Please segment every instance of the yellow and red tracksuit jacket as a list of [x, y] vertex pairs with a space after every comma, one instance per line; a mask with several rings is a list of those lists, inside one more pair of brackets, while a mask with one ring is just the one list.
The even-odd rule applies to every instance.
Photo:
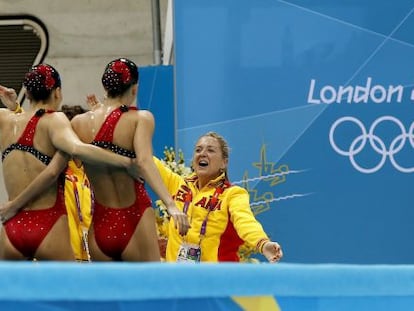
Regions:
[[[215, 192], [217, 186], [223, 184], [225, 178], [224, 173], [217, 178], [211, 181], [203, 189], [197, 189], [197, 177], [194, 173], [185, 178], [173, 172], [158, 159], [154, 157], [154, 161], [169, 192], [173, 197], [178, 208], [182, 211], [187, 193], [191, 192], [192, 199], [187, 212], [191, 227], [184, 239], [175, 228], [173, 220], [170, 221], [168, 233], [168, 241], [166, 253], [166, 261], [176, 261], [180, 245], [184, 243], [201, 245], [201, 261], [207, 262], [230, 261], [239, 261], [238, 252], [239, 247], [245, 242], [252, 247], [256, 247], [259, 242], [269, 239], [261, 225], [256, 219], [251, 211], [248, 192], [243, 188], [236, 186], [227, 187], [218, 197], [218, 202], [214, 209], [209, 212], [210, 205], [209, 201]], [[207, 215], [206, 234], [200, 238], [201, 226]]]
[[92, 218], [92, 209], [93, 199], [91, 187], [88, 179], [85, 173], [83, 166], [78, 167], [74, 161], [70, 159], [65, 174], [65, 203], [67, 211], [71, 244], [77, 261], [85, 261], [89, 260], [89, 256], [87, 252], [87, 245], [84, 245], [82, 238], [83, 234], [83, 230], [88, 230], [90, 226]]

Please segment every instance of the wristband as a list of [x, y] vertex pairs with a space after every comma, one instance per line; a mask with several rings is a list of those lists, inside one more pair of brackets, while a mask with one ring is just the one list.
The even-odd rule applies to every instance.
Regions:
[[23, 110], [19, 102], [17, 102], [17, 105], [14, 111], [12, 112], [16, 113], [20, 113], [24, 111]]
[[256, 250], [257, 252], [262, 254], [263, 252], [263, 248], [265, 244], [266, 243], [270, 241], [268, 238], [264, 238], [260, 239], [256, 245]]

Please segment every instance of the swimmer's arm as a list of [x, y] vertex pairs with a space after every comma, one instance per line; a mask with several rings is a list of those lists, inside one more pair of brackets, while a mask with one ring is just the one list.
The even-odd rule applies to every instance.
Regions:
[[75, 133], [69, 121], [63, 113], [56, 113], [49, 128], [49, 132], [53, 145], [58, 149], [63, 151], [68, 154], [85, 162], [93, 164], [100, 164], [129, 169], [134, 165], [130, 158], [116, 154], [93, 145], [82, 142]]
[[5, 87], [5, 86], [0, 85], [0, 100], [4, 105], [7, 108], [0, 108], [0, 122], [4, 122], [4, 118], [8, 118], [9, 114], [19, 113], [23, 111], [20, 105], [21, 104], [17, 102], [17, 95], [14, 89]]
[[60, 151], [56, 152], [48, 166], [20, 193], [13, 201], [21, 208], [31, 200], [40, 194], [54, 183], [65, 169], [69, 160], [69, 156]]
[[2, 85], [0, 85], [0, 98], [2, 102], [10, 111], [14, 111], [18, 110], [19, 107], [20, 109], [20, 105], [17, 101], [17, 94], [15, 90], [11, 88], [8, 88]]
[[135, 161], [137, 168], [141, 175], [151, 188], [162, 201], [166, 207], [169, 214], [174, 220], [175, 227], [179, 229], [180, 234], [185, 235], [190, 227], [188, 220], [187, 215], [179, 210], [176, 206], [175, 202], [165, 185], [157, 168], [153, 159], [152, 139], [155, 126], [155, 122], [152, 113], [148, 111], [142, 110], [138, 112], [140, 115], [134, 138], [134, 147], [137, 157]]
[[166, 206], [175, 206], [175, 202], [165, 186], [158, 171], [153, 159], [152, 139], [155, 125], [155, 122], [152, 113], [148, 111], [139, 111], [140, 117], [134, 136], [134, 148], [137, 157], [135, 162], [141, 175], [155, 193], [156, 193]]
[[7, 202], [0, 206], [0, 218], [3, 219], [3, 222], [11, 218], [22, 208], [29, 202], [45, 191], [49, 187], [55, 182], [66, 167], [69, 159], [68, 155], [67, 155], [62, 152], [57, 151], [48, 166], [33, 180], [31, 182], [19, 195], [12, 200]]

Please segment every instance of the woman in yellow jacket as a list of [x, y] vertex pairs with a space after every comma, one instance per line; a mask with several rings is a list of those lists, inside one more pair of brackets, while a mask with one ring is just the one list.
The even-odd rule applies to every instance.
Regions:
[[82, 162], [77, 160], [72, 159], [68, 163], [65, 173], [65, 185], [64, 189], [66, 210], [67, 210], [71, 245], [77, 261], [91, 261], [88, 244], [88, 233], [92, 218], [93, 206], [93, 193], [91, 189], [89, 181], [85, 173]]
[[154, 158], [163, 180], [169, 191], [174, 197], [177, 207], [187, 214], [191, 226], [186, 235], [180, 235], [172, 220], [169, 225], [166, 255], [166, 261], [189, 262], [208, 262], [239, 261], [238, 252], [239, 247], [245, 242], [262, 254], [271, 262], [278, 262], [283, 255], [280, 244], [270, 241], [262, 226], [256, 219], [251, 211], [248, 192], [243, 188], [231, 185], [228, 180], [227, 169], [229, 150], [227, 143], [221, 136], [214, 132], [210, 132], [200, 137], [195, 147], [192, 163], [193, 173], [185, 178], [173, 172], [159, 160]]
[[[86, 175], [82, 161], [75, 159], [70, 159], [65, 171], [65, 180], [64, 193], [66, 209], [67, 210], [71, 244], [75, 257], [77, 261], [91, 261], [88, 244], [88, 233], [92, 218], [94, 199], [89, 180]], [[88, 111], [79, 105], [72, 106], [66, 105], [62, 105], [62, 110], [70, 121], [75, 116]]]

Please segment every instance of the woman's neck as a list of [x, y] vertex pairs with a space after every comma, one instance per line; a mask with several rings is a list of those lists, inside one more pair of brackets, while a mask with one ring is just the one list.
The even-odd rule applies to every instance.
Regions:
[[132, 104], [130, 100], [125, 96], [121, 96], [123, 97], [110, 98], [106, 98], [104, 101], [104, 105], [108, 107], [119, 107], [123, 105], [129, 106]]
[[203, 177], [198, 176], [197, 175], [198, 179], [197, 185], [199, 189], [200, 190], [207, 185], [212, 181], [217, 179], [221, 174], [221, 173], [213, 177], [207, 177], [207, 176], [203, 178]]
[[206, 180], [199, 177], [197, 183], [198, 189], [200, 190], [205, 186], [207, 185], [210, 180], [208, 179]]
[[44, 101], [40, 101], [38, 102], [31, 102], [31, 104], [32, 110], [36, 111], [40, 109], [51, 110], [56, 110], [56, 105], [53, 103], [49, 101], [49, 102]]

